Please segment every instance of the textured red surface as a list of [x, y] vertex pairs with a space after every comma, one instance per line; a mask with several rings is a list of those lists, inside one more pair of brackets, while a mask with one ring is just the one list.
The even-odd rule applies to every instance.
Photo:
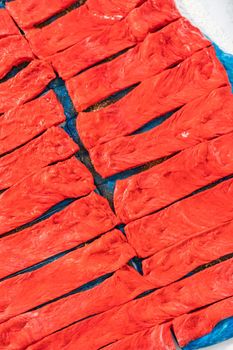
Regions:
[[34, 271], [25, 273], [4, 281], [0, 283], [1, 303], [1, 307], [0, 322], [4, 322], [12, 317], [29, 310], [37, 306], [69, 292], [92, 280], [93, 280], [103, 275], [114, 271], [125, 265], [135, 254], [133, 248], [127, 243], [123, 234], [117, 230], [113, 230], [104, 235], [97, 240], [82, 248], [76, 250]]
[[142, 262], [143, 275], [151, 281], [155, 287], [159, 287], [164, 286], [179, 279], [195, 269], [196, 268], [233, 252], [233, 222], [231, 222], [203, 232], [191, 237], [184, 241], [178, 244], [161, 251]]
[[50, 128], [44, 133], [20, 148], [0, 158], [0, 189], [8, 188], [24, 178], [24, 177], [34, 173], [43, 167], [48, 165], [68, 158], [78, 151], [79, 147], [62, 128], [54, 126]]
[[190, 197], [175, 204], [159, 212], [132, 222], [125, 227], [125, 231], [129, 242], [134, 248], [140, 257], [145, 257], [149, 256], [205, 230], [225, 223], [229, 221], [233, 220], [233, 204], [232, 200], [233, 192], [233, 180], [231, 179], [220, 184], [210, 189]]
[[29, 141], [50, 127], [56, 125], [65, 121], [65, 117], [63, 109], [54, 92], [51, 89], [48, 93], [24, 105], [13, 108], [0, 117], [0, 126], [1, 130], [0, 137], [0, 154], [8, 152], [19, 146], [20, 146]]
[[195, 52], [211, 44], [203, 37], [198, 29], [194, 27], [186, 20], [183, 18], [172, 23], [156, 33], [149, 34], [143, 42], [110, 62], [105, 63], [86, 71], [80, 75], [74, 77], [67, 81], [66, 85], [76, 109], [80, 111], [131, 85], [145, 80], [159, 73], [170, 66], [178, 63], [190, 56]]
[[4, 77], [13, 67], [25, 62], [31, 61], [34, 57], [29, 45], [25, 38], [21, 35], [12, 35], [12, 36], [0, 39], [0, 79]]
[[21, 28], [29, 28], [44, 21], [59, 12], [63, 10], [77, 1], [78, 0], [49, 0], [49, 6], [48, 4], [48, 0], [17, 0], [6, 3], [6, 7], [10, 14]]
[[38, 60], [34, 60], [25, 68], [13, 77], [6, 81], [0, 84], [0, 113], [6, 112], [8, 110], [18, 105], [21, 105], [26, 102], [34, 98], [42, 92], [45, 88], [49, 82], [55, 78], [55, 74], [51, 67], [48, 63]]
[[37, 218], [54, 205], [68, 198], [75, 198], [83, 196], [89, 193], [95, 188], [92, 176], [88, 169], [74, 157], [67, 160], [44, 168], [32, 175], [26, 177], [22, 180], [0, 195], [0, 205], [1, 209], [0, 222], [0, 235], [13, 229], [29, 222]]
[[[36, 28], [26, 31], [26, 36], [29, 41], [33, 51], [38, 57], [44, 57], [49, 56], [67, 48], [83, 40], [87, 40], [92, 37], [96, 37], [98, 33], [102, 34], [105, 28], [109, 29], [113, 23], [119, 22], [128, 12], [138, 4], [142, 0], [132, 0], [124, 5], [121, 1], [122, 5], [117, 7], [115, 5], [116, 1], [111, 1], [101, 0], [96, 3], [96, 2], [91, 1], [91, 8], [89, 11], [88, 2], [82, 6], [68, 13], [45, 27], [36, 29]], [[104, 5], [107, 1], [107, 5], [106, 11], [102, 12]]]
[[193, 100], [221, 86], [229, 84], [227, 75], [223, 67], [217, 59], [214, 49], [211, 47], [196, 53], [175, 68], [167, 70], [143, 82], [126, 96], [117, 102], [109, 106], [98, 111], [87, 113], [80, 113], [77, 119], [77, 126], [82, 140], [84, 144], [88, 149], [93, 147], [98, 143], [102, 143], [123, 135], [130, 134], [148, 122]]
[[49, 218], [35, 225], [17, 233], [1, 239], [0, 252], [0, 278], [1, 278], [25, 268], [29, 267], [51, 256], [79, 245], [113, 228], [118, 223], [116, 218], [109, 205], [108, 201], [94, 192], [89, 195], [74, 202], [60, 212], [56, 213]]
[[152, 130], [135, 135], [120, 137], [103, 144], [100, 144], [90, 150], [91, 161], [103, 178], [117, 173], [175, 153], [176, 152], [195, 145], [199, 143], [233, 131], [233, 97], [230, 87], [223, 87], [213, 91], [207, 96], [202, 97], [191, 102], [186, 105], [167, 120]]
[[181, 315], [224, 298], [232, 296], [233, 290], [233, 265], [231, 260], [227, 261], [212, 267], [184, 280], [180, 281], [140, 299], [131, 301], [124, 305], [113, 309], [69, 327], [59, 332], [44, 339], [33, 346], [29, 347], [30, 350], [65, 349], [65, 350], [82, 349], [95, 350], [110, 343], [121, 339], [126, 336], [154, 326], [165, 321], [170, 320]]
[[[124, 266], [113, 275], [99, 285], [89, 290], [75, 294], [33, 311], [19, 315], [0, 325], [0, 345], [1, 349], [9, 349], [9, 345], [16, 350], [20, 350], [50, 334], [76, 321], [92, 315], [100, 313], [127, 302], [146, 290], [150, 289], [151, 285], [139, 274], [132, 268], [128, 266]], [[57, 317], [57, 315], [62, 315], [62, 317]]]
[[126, 179], [117, 181], [114, 193], [114, 204], [116, 212], [121, 222], [127, 223], [164, 207], [185, 196], [190, 194], [196, 190], [228, 175], [231, 175], [233, 171], [233, 134], [231, 133], [209, 141], [204, 142], [185, 150], [168, 160], [148, 170], [130, 177]]
[[[118, 23], [116, 23], [112, 26], [108, 26], [98, 33], [95, 32], [87, 34], [85, 38], [66, 50], [51, 57], [51, 61], [54, 67], [64, 79], [71, 77], [86, 68], [122, 50], [132, 46], [144, 39], [148, 32], [157, 30], [176, 19], [180, 17], [173, 0], [147, 0], [145, 3], [130, 12], [126, 18]], [[73, 63], [69, 65], [64, 63], [68, 61]]]
[[165, 324], [148, 329], [142, 331], [126, 337], [121, 340], [106, 347], [106, 350], [134, 350], [138, 349], [143, 350], [175, 350], [175, 346], [171, 335], [170, 328], [170, 324]]
[[[152, 1], [148, 0], [142, 6], [132, 10], [126, 19], [105, 30], [104, 32], [100, 34], [76, 44], [72, 47], [60, 53], [53, 55], [50, 59], [55, 69], [63, 79], [67, 79], [78, 73], [82, 70], [122, 50], [132, 46], [144, 39], [148, 32], [155, 30], [178, 18], [180, 16], [175, 7], [173, 1], [167, 0]], [[125, 75], [121, 66], [121, 71], [112, 78], [117, 80], [114, 89], [119, 89], [119, 84], [127, 86]], [[138, 47], [126, 54], [126, 60], [123, 58], [123, 64], [127, 60], [139, 59]], [[150, 44], [151, 49], [151, 40], [155, 39], [158, 35], [151, 35], [141, 49], [145, 49], [146, 44]], [[119, 61], [115, 59], [116, 64], [102, 65], [103, 68], [116, 69], [115, 67]], [[131, 75], [132, 76], [127, 78], [137, 82], [138, 71], [138, 67], [134, 72], [135, 76]], [[143, 60], [148, 58], [148, 47], [143, 53]], [[106, 91], [102, 85], [102, 79], [98, 87], [98, 89], [101, 85], [101, 94]], [[102, 72], [97, 69], [98, 79], [101, 79]], [[127, 62], [132, 69], [132, 62]], [[89, 75], [82, 75], [88, 79]], [[111, 88], [108, 83], [111, 95]], [[68, 61], [70, 65], [64, 63]], [[120, 68], [118, 63], [117, 69]], [[129, 68], [126, 72], [129, 73]], [[200, 37], [199, 42], [202, 41]]]
[[191, 341], [201, 337], [211, 332], [217, 323], [225, 319], [225, 318], [232, 317], [233, 313], [233, 298], [228, 298], [201, 310], [191, 314], [187, 314], [175, 319], [173, 323], [175, 334], [178, 341], [181, 346], [185, 346]]
[[19, 31], [9, 14], [5, 9], [0, 9], [0, 38], [1, 38], [12, 35], [19, 34]]

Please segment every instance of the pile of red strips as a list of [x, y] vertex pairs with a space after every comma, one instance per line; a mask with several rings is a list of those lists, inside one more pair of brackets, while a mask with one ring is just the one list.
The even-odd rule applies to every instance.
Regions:
[[[14, 0], [6, 3], [6, 8], [0, 11], [0, 191], [0, 349], [60, 350], [94, 350], [105, 348], [109, 350], [175, 350], [172, 330], [181, 347], [208, 333], [221, 321], [233, 315], [233, 232], [233, 180], [229, 177], [233, 172], [233, 98], [227, 75], [209, 41], [179, 13], [172, 0], [90, 0], [79, 2], [75, 0]], [[61, 126], [66, 119], [62, 105], [49, 83], [57, 77], [62, 78], [77, 112], [76, 125], [82, 144], [78, 145]], [[113, 196], [114, 212], [98, 186], [91, 172], [80, 159], [83, 144], [88, 151], [93, 167], [104, 178], [142, 165], [133, 175], [117, 180]], [[158, 126], [146, 131], [141, 127], [172, 111], [171, 116]], [[44, 215], [48, 210], [67, 199], [73, 200], [57, 212]], [[128, 263], [136, 256], [142, 263], [142, 275]], [[82, 286], [101, 277], [101, 281], [86, 289]], [[19, 65], [23, 66], [16, 74], [8, 75]], [[116, 94], [126, 89], [128, 93], [120, 97]], [[124, 235], [117, 227], [124, 227]], [[228, 176], [226, 181], [215, 182]]]

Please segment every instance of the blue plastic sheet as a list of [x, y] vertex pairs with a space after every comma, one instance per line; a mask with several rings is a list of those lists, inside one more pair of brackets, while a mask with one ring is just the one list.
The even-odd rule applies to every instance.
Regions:
[[233, 338], [233, 317], [232, 317], [222, 321], [216, 325], [212, 332], [196, 340], [191, 342], [185, 347], [184, 346], [184, 350], [191, 350], [198, 349], [219, 343], [231, 338]]

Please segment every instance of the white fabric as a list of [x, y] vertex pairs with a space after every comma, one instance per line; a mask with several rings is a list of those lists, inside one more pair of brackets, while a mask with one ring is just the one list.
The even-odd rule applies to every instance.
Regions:
[[233, 54], [233, 0], [176, 0], [177, 7], [184, 16], [191, 20], [192, 23], [201, 29], [203, 33], [204, 33], [222, 49], [226, 52]]

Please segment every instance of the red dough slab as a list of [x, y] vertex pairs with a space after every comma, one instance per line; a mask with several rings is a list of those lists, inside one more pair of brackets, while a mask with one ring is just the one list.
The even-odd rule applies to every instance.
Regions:
[[79, 147], [62, 128], [56, 127], [50, 128], [44, 133], [20, 148], [0, 158], [0, 189], [4, 189], [13, 185], [25, 177], [37, 171], [41, 168], [48, 165], [68, 158], [78, 151]]
[[[35, 0], [15, 0], [15, 1], [6, 3], [6, 7], [11, 15], [21, 28], [30, 28], [48, 19], [54, 15], [64, 10], [73, 4], [77, 2], [77, 0], [51, 0], [48, 7], [48, 1], [46, 0], [39, 1]], [[103, 0], [88, 0], [84, 6], [83, 4], [81, 11], [79, 11], [81, 17], [76, 20], [82, 20], [82, 14], [88, 13], [87, 10], [94, 16], [103, 17], [106, 15], [106, 18], [102, 18], [106, 21], [107, 17], [109, 21], [119, 20], [124, 17], [127, 13], [141, 2], [140, 0], [131, 0], [126, 2], [113, 0], [109, 1]], [[87, 18], [87, 25], [89, 24]]]
[[186, 345], [190, 342], [199, 338], [211, 332], [217, 323], [229, 317], [233, 317], [233, 298], [228, 298], [201, 310], [193, 313], [184, 315], [175, 319], [173, 322], [174, 331], [177, 339], [179, 343], [182, 347]]
[[159, 287], [164, 286], [179, 279], [195, 269], [196, 268], [233, 252], [233, 222], [231, 222], [210, 230], [197, 234], [178, 244], [161, 251], [149, 258], [143, 261], [142, 265], [143, 271], [143, 275], [151, 281], [155, 287]]
[[81, 349], [96, 350], [103, 346], [132, 334], [172, 319], [186, 313], [224, 298], [232, 296], [233, 292], [233, 265], [231, 259], [201, 272], [186, 279], [178, 282], [142, 298], [129, 302], [123, 306], [117, 307], [104, 313], [78, 323], [44, 339], [36, 344], [28, 348], [31, 350], [64, 349], [68, 350]]
[[123, 19], [128, 13], [136, 7], [140, 6], [143, 2], [148, 1], [146, 0], [130, 0], [126, 1], [120, 0], [87, 0], [86, 4], [90, 12], [101, 19], [111, 22], [119, 21]]
[[117, 229], [106, 234], [89, 245], [74, 251], [47, 265], [42, 267], [37, 270], [20, 275], [4, 281], [0, 283], [1, 307], [0, 322], [4, 322], [12, 317], [29, 310], [37, 306], [69, 292], [88, 282], [108, 273], [115, 271], [127, 263], [136, 254], [127, 242], [123, 234]]
[[[111, 26], [106, 27], [103, 31], [98, 34], [94, 33], [87, 38], [62, 52], [56, 54], [50, 57], [52, 63], [55, 69], [63, 79], [67, 79], [78, 73], [82, 70], [108, 57], [134, 45], [138, 42], [143, 41], [148, 32], [157, 30], [176, 19], [180, 17], [180, 15], [176, 8], [173, 0], [148, 0], [140, 6], [131, 11], [127, 17], [122, 21]], [[73, 63], [68, 65], [64, 63], [68, 61]]]
[[106, 350], [134, 350], [138, 349], [143, 350], [150, 350], [154, 349], [159, 350], [176, 350], [175, 345], [173, 339], [171, 335], [170, 326], [169, 324], [165, 324], [150, 328], [126, 337], [121, 340], [106, 347]]
[[6, 276], [44, 260], [56, 254], [79, 245], [113, 228], [118, 224], [117, 220], [109, 205], [108, 201], [94, 192], [89, 195], [74, 202], [60, 212], [53, 215], [48, 219], [40, 222], [24, 230], [1, 239], [0, 252], [0, 279]]
[[4, 77], [13, 67], [18, 65], [24, 62], [27, 62], [32, 60], [34, 56], [27, 41], [26, 40], [22, 35], [14, 35], [12, 36], [0, 39], [0, 79]]
[[4, 9], [0, 9], [0, 38], [1, 38], [12, 35], [18, 34], [20, 33], [19, 30], [10, 16], [8, 12]]
[[68, 198], [75, 198], [83, 196], [89, 193], [95, 188], [92, 176], [88, 169], [74, 157], [67, 160], [44, 168], [36, 173], [25, 178], [0, 195], [0, 205], [1, 209], [0, 222], [0, 235], [29, 222], [37, 218], [54, 205]]
[[183, 18], [170, 24], [158, 32], [148, 35], [142, 43], [126, 52], [126, 53], [111, 61], [93, 68], [67, 81], [67, 87], [76, 109], [80, 111], [129, 86], [147, 79], [159, 73], [170, 66], [178, 63], [191, 55], [195, 52], [205, 47], [210, 45], [210, 42], [203, 37], [198, 29], [194, 27], [186, 20]]
[[[125, 6], [116, 6], [117, 1], [111, 2], [104, 0], [102, 6], [104, 12], [96, 13], [94, 0], [92, 3], [92, 8], [91, 12], [87, 7], [83, 6], [75, 10], [60, 18], [44, 28], [30, 30], [26, 33], [34, 52], [39, 57], [47, 57], [74, 45], [74, 49], [69, 52], [68, 56], [72, 57], [72, 66], [77, 58], [77, 53], [84, 51], [79, 60], [84, 68], [117, 52], [133, 45], [139, 40], [143, 40], [146, 34], [152, 29], [158, 29], [181, 16], [175, 8], [174, 0], [148, 0], [143, 4], [130, 12], [126, 19], [122, 20], [122, 9], [126, 15]], [[134, 8], [137, 3], [139, 5], [142, 1], [133, 1]], [[66, 56], [61, 59], [65, 61], [68, 57]], [[94, 52], [97, 57], [93, 58]], [[105, 10], [105, 3], [108, 4]], [[71, 70], [76, 72], [76, 68]], [[84, 63], [87, 58], [88, 62]]]
[[48, 5], [48, 0], [14, 0], [16, 1], [7, 2], [6, 7], [8, 11], [20, 28], [29, 28], [46, 20], [56, 14], [60, 12], [76, 2], [78, 0], [50, 0]]
[[233, 192], [233, 179], [225, 181], [210, 189], [197, 194], [179, 202], [159, 212], [132, 222], [125, 227], [125, 231], [129, 242], [135, 249], [139, 257], [147, 257], [190, 237], [201, 232], [233, 220], [233, 204], [232, 200]]
[[117, 173], [175, 153], [176, 152], [195, 145], [199, 143], [233, 131], [233, 97], [230, 87], [223, 87], [211, 92], [208, 96], [204, 96], [189, 103], [160, 125], [147, 132], [135, 135], [120, 137], [103, 144], [100, 144], [89, 151], [93, 165], [103, 178]]
[[120, 136], [130, 134], [148, 122], [189, 102], [217, 88], [225, 85], [229, 85], [228, 78], [225, 70], [217, 58], [214, 49], [211, 47], [196, 53], [175, 68], [167, 70], [143, 82], [126, 96], [117, 102], [109, 106], [98, 111], [87, 113], [80, 113], [77, 120], [77, 126], [82, 140], [87, 149], [94, 147], [96, 144], [105, 142]]
[[[1, 349], [8, 349], [9, 344], [15, 350], [22, 350], [31, 344], [68, 325], [74, 322], [95, 314], [101, 313], [114, 307], [125, 303], [131, 300], [143, 292], [151, 288], [151, 285], [139, 274], [132, 268], [126, 265], [99, 285], [89, 290], [78, 293], [62, 299], [51, 304], [30, 312], [19, 315], [0, 325], [0, 345]], [[57, 316], [62, 314], [62, 318]]]
[[156, 211], [166, 206], [204, 186], [233, 173], [233, 134], [231, 133], [209, 141], [203, 142], [193, 147], [183, 151], [170, 159], [148, 170], [135, 175], [123, 180], [117, 180], [114, 194], [114, 206], [120, 221], [126, 223]]
[[[49, 56], [65, 49], [83, 40], [87, 40], [91, 37], [95, 36], [103, 32], [105, 28], [110, 28], [112, 24], [118, 22], [133, 8], [138, 4], [140, 4], [141, 0], [131, 0], [128, 5], [116, 6], [116, 1], [101, 0], [97, 2], [91, 1], [91, 5], [89, 10], [88, 2], [74, 10], [59, 18], [45, 27], [36, 29], [37, 28], [26, 30], [26, 36], [29, 41], [33, 51], [38, 57], [44, 57]], [[105, 11], [104, 7], [104, 3], [108, 3]]]
[[50, 127], [56, 125], [65, 121], [65, 117], [63, 109], [54, 92], [51, 90], [44, 95], [36, 99], [21, 106], [18, 106], [10, 110], [0, 117], [0, 126], [1, 130], [0, 137], [0, 154], [8, 152], [19, 146], [24, 144], [43, 132]]
[[48, 83], [56, 77], [54, 72], [49, 64], [45, 62], [37, 60], [34, 60], [25, 68], [13, 77], [6, 81], [0, 84], [0, 113], [6, 112], [8, 110], [18, 105], [21, 105], [30, 100], [34, 98], [38, 95], [44, 90]]

